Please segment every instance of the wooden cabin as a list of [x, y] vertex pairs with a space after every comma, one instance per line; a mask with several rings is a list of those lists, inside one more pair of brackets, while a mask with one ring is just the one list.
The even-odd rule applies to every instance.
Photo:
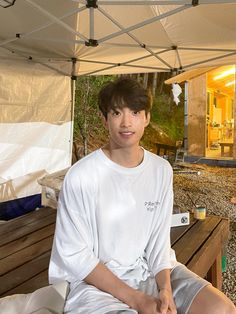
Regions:
[[212, 67], [197, 69], [182, 73], [166, 81], [167, 84], [185, 82], [185, 147], [187, 151], [187, 157], [216, 159], [231, 160], [236, 161], [236, 108], [235, 85], [235, 65], [226, 65], [228, 66]]

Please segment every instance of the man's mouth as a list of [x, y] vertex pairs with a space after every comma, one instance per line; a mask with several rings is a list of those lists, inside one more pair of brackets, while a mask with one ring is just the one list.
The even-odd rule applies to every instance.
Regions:
[[125, 136], [129, 136], [134, 134], [134, 132], [128, 131], [124, 131], [122, 132], [118, 132], [122, 135]]

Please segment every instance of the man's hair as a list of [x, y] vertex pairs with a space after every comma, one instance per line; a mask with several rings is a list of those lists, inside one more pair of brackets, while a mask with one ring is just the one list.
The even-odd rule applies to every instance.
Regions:
[[127, 107], [132, 110], [137, 111], [145, 110], [146, 116], [150, 112], [152, 105], [152, 98], [149, 92], [145, 89], [136, 81], [127, 77], [123, 77], [109, 83], [104, 86], [100, 91], [98, 95], [98, 100], [99, 108], [106, 119], [107, 115], [110, 110], [123, 109], [121, 108]]

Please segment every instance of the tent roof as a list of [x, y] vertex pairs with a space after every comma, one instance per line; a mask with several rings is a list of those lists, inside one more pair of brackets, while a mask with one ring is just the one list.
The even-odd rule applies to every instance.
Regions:
[[90, 1], [78, 0], [16, 0], [14, 5], [7, 8], [0, 7], [0, 60], [11, 60], [26, 59], [30, 62], [40, 63], [69, 75], [127, 73], [188, 70], [193, 68], [236, 63], [236, 1], [218, 0], [171, 0], [158, 1], [140, 0], [119, 1], [113, 0]]
[[177, 75], [165, 81], [166, 84], [179, 83], [190, 80], [193, 78], [205, 73], [209, 71], [210, 71], [216, 67], [203, 67], [205, 68], [200, 68], [187, 71]]

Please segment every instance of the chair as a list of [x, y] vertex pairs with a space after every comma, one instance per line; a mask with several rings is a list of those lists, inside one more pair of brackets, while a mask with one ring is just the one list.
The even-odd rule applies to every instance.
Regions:
[[177, 146], [175, 157], [175, 162], [184, 162], [184, 158], [186, 151], [184, 147], [183, 146], [183, 141], [181, 140], [177, 141], [176, 142], [176, 148]]

